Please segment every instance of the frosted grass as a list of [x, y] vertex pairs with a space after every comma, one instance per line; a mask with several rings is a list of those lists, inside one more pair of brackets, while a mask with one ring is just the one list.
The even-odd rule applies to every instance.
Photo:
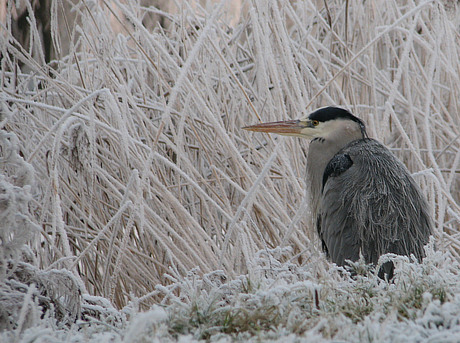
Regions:
[[[459, 331], [458, 262], [460, 258], [460, 171], [459, 111], [460, 87], [460, 9], [448, 1], [383, 1], [369, 2], [317, 1], [288, 2], [262, 1], [243, 3], [238, 24], [226, 24], [226, 2], [205, 6], [187, 2], [177, 2], [165, 28], [147, 29], [146, 13], [165, 14], [163, 9], [146, 8], [135, 2], [84, 2], [65, 12], [60, 1], [52, 4], [51, 33], [58, 58], [46, 66], [34, 17], [30, 19], [32, 41], [23, 48], [12, 37], [8, 19], [1, 25], [0, 115], [1, 169], [1, 310], [3, 338], [20, 340], [139, 341], [144, 339], [191, 342], [196, 340], [351, 341], [415, 341], [430, 338], [449, 342]], [[434, 246], [422, 264], [399, 257], [395, 283], [382, 283], [364, 264], [355, 264], [364, 275], [353, 280], [346, 272], [329, 264], [321, 253], [314, 228], [310, 228], [305, 193], [305, 153], [308, 143], [295, 139], [248, 133], [240, 127], [259, 122], [298, 118], [326, 104], [347, 107], [367, 123], [369, 134], [386, 144], [405, 163], [428, 198], [435, 221]], [[65, 21], [61, 13], [73, 13]]]

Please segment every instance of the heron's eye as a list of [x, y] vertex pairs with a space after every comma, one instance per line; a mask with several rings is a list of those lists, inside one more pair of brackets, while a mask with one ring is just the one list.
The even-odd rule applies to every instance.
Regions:
[[312, 123], [313, 126], [318, 126], [319, 125], [319, 121], [317, 120], [313, 120]]

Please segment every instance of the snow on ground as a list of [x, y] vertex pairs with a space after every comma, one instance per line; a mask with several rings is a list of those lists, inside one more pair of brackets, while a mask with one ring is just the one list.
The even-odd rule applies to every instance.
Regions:
[[[259, 252], [249, 273], [230, 280], [221, 270], [199, 276], [197, 270], [190, 271], [185, 278], [166, 287], [158, 286], [158, 290], [165, 294], [164, 301], [143, 312], [137, 312], [138, 299], [134, 299], [121, 311], [115, 310], [106, 299], [87, 296], [82, 299], [82, 311], [85, 317], [70, 325], [57, 322], [51, 317], [36, 322], [34, 326], [26, 329], [21, 337], [22, 342], [68, 341], [75, 342], [195, 342], [199, 341], [226, 342], [238, 341], [309, 342], [457, 342], [460, 334], [460, 301], [459, 264], [449, 255], [433, 251], [432, 246], [427, 247], [428, 256], [421, 264], [398, 257], [396, 278], [389, 283], [380, 279], [362, 263], [355, 263], [354, 270], [361, 274], [351, 278], [348, 272], [340, 268], [332, 268], [320, 279], [315, 279], [307, 266], [301, 267], [291, 262], [279, 262], [282, 256], [289, 253], [289, 249], [277, 249]], [[3, 341], [9, 341], [15, 335], [14, 331], [2, 333]]]

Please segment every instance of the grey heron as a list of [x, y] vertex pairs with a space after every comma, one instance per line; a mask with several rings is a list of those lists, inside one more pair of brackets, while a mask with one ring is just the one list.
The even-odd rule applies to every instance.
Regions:
[[[339, 266], [345, 266], [346, 260], [357, 261], [361, 254], [366, 262], [375, 265], [381, 255], [388, 253], [410, 256], [412, 254], [420, 261], [424, 256], [424, 246], [428, 241], [432, 231], [432, 222], [428, 204], [420, 189], [405, 166], [383, 145], [374, 139], [368, 138], [364, 122], [343, 108], [327, 107], [315, 111], [303, 119], [266, 123], [244, 127], [246, 130], [292, 136], [311, 139], [307, 156], [307, 185], [309, 185], [310, 208], [313, 216], [312, 221], [317, 230], [326, 256]], [[392, 279], [394, 270], [393, 262], [384, 263], [378, 275]]]

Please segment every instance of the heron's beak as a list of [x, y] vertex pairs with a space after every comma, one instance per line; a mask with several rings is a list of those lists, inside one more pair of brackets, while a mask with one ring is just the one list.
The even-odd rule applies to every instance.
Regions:
[[305, 123], [299, 120], [291, 120], [287, 121], [283, 121], [264, 123], [243, 127], [243, 129], [250, 131], [259, 132], [274, 133], [284, 135], [289, 135], [296, 136], [301, 135], [302, 131], [305, 127]]

